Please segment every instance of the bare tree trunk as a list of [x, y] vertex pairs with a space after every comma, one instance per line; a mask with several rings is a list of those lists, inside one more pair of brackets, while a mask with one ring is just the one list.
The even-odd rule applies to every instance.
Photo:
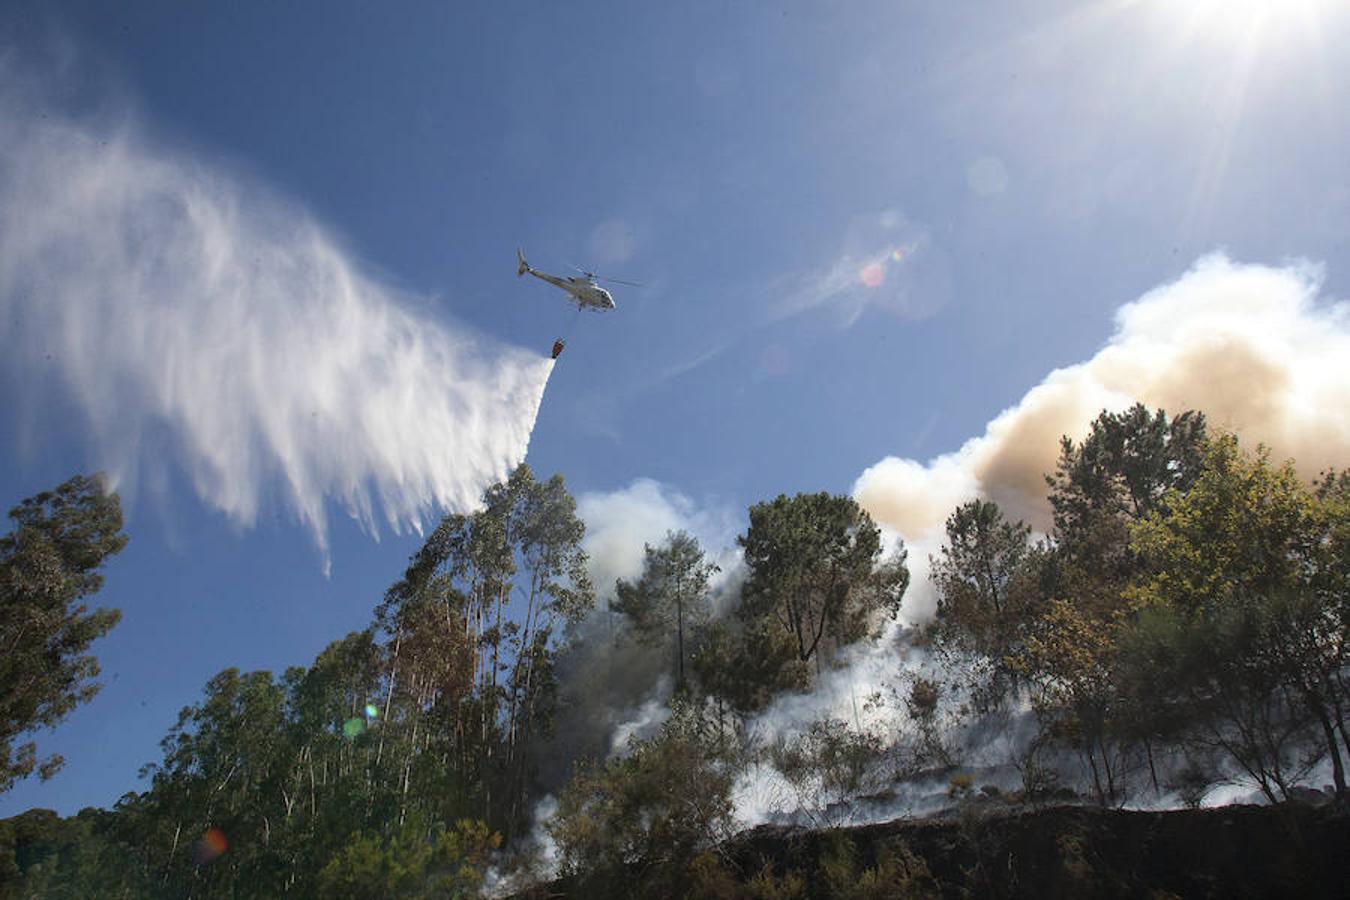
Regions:
[[485, 752], [489, 759], [493, 754], [493, 747], [487, 742], [488, 732], [488, 721], [489, 715], [495, 716], [496, 706], [496, 695], [500, 648], [502, 637], [501, 626], [503, 609], [510, 586], [504, 583], [499, 589], [496, 599], [496, 616], [495, 633], [492, 649], [492, 661], [489, 686], [490, 685], [491, 707], [484, 703], [482, 713], [481, 729]]
[[[527, 691], [532, 673], [533, 655], [530, 644], [539, 593], [539, 578], [537, 572], [532, 572], [530, 588], [517, 659], [517, 670], [522, 663], [525, 665], [523, 680]], [[514, 761], [516, 750], [516, 740], [517, 718], [521, 677], [513, 678], [508, 717], [508, 765]]]
[[176, 825], [170, 852], [166, 861], [163, 875], [161, 880], [161, 884], [166, 884], [169, 876], [170, 867], [175, 856], [181, 833], [182, 824], [181, 819], [176, 821]]
[[[389, 679], [383, 713], [383, 722], [388, 723], [390, 710], [397, 677], [397, 669], [401, 648], [402, 630], [401, 626], [396, 633], [396, 637], [393, 656], [391, 660]], [[375, 764], [377, 768], [382, 760], [387, 727], [380, 729], [380, 739], [377, 746], [377, 752]]]
[[1333, 768], [1333, 780], [1337, 796], [1344, 797], [1346, 790], [1346, 782], [1345, 771], [1335, 729], [1325, 709], [1322, 704], [1317, 703], [1314, 710], [1316, 716], [1324, 732]]
[[312, 749], [307, 749], [309, 777], [310, 785], [311, 817], [315, 817], [317, 813], [314, 768], [313, 756]]
[[685, 686], [684, 659], [684, 639], [682, 581], [677, 574], [676, 593], [677, 617], [677, 675], [676, 690], [682, 692]]
[[405, 823], [407, 809], [407, 798], [410, 785], [410, 773], [417, 750], [417, 741], [423, 707], [426, 701], [426, 689], [420, 678], [415, 678], [412, 687], [413, 692], [417, 694], [413, 718], [413, 725], [403, 767], [398, 823], [400, 827]]

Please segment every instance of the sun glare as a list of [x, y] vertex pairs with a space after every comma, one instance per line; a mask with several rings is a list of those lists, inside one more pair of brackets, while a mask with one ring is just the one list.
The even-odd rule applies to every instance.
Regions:
[[1317, 42], [1321, 29], [1346, 6], [1343, 0], [1145, 0], [1151, 13], [1161, 20], [1159, 24], [1189, 41], [1255, 45], [1267, 48], [1294, 42]]

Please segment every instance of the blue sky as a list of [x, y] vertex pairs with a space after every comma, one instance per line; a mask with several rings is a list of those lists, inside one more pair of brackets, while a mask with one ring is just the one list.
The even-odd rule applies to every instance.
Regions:
[[[314, 221], [348, 264], [439, 334], [540, 354], [562, 333], [569, 346], [549, 378], [527, 459], [593, 502], [652, 478], [672, 509], [728, 540], [747, 505], [786, 491], [850, 491], [863, 471], [888, 455], [923, 460], [955, 451], [1056, 369], [1092, 358], [1117, 329], [1117, 309], [1182, 276], [1206, 253], [1278, 268], [1297, 258], [1321, 265], [1316, 302], [1350, 295], [1350, 17], [1329, 2], [1196, 4], [1185, 18], [1164, 0], [1125, 2], [670, 4], [279, 4], [263, 6], [9, 2], [0, 13], [5, 72], [21, 81], [18, 117], [54, 117], [134, 137], [133, 146], [159, 160], [188, 160], [186, 172]], [[0, 816], [36, 805], [71, 812], [136, 787], [136, 768], [158, 758], [158, 740], [216, 670], [307, 664], [326, 643], [361, 626], [418, 541], [383, 526], [377, 542], [336, 504], [326, 507], [326, 550], [267, 482], [248, 521], [207, 501], [180, 449], [143, 444], [127, 496], [129, 547], [110, 567], [98, 602], [123, 609], [123, 623], [96, 647], [107, 688], [40, 744], [67, 757], [67, 769], [50, 783], [27, 782], [0, 798]], [[107, 459], [57, 361], [11, 363], [0, 386], [0, 495], [8, 505]], [[538, 268], [562, 273], [572, 261], [646, 286], [616, 289], [617, 311], [577, 318], [548, 286], [513, 276], [518, 244]], [[112, 420], [135, 404], [113, 384], [99, 394]], [[358, 403], [359, 385], [345, 383], [332, 415]]]

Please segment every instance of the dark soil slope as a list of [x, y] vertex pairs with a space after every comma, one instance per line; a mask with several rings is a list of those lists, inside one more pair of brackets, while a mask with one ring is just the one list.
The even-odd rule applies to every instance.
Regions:
[[1333, 809], [1285, 804], [1277, 807], [1234, 806], [1211, 810], [1139, 812], [1063, 807], [1022, 812], [969, 809], [939, 820], [903, 821], [847, 829], [811, 830], [767, 826], [754, 829], [689, 865], [627, 872], [622, 876], [557, 882], [535, 896], [884, 897], [1003, 898], [1350, 898], [1350, 817]]

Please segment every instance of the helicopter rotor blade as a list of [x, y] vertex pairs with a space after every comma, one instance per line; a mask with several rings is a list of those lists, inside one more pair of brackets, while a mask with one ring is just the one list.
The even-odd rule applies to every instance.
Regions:
[[643, 284], [596, 274], [572, 263], [567, 263], [570, 267], [588, 278], [627, 286], [638, 287], [644, 286]]

